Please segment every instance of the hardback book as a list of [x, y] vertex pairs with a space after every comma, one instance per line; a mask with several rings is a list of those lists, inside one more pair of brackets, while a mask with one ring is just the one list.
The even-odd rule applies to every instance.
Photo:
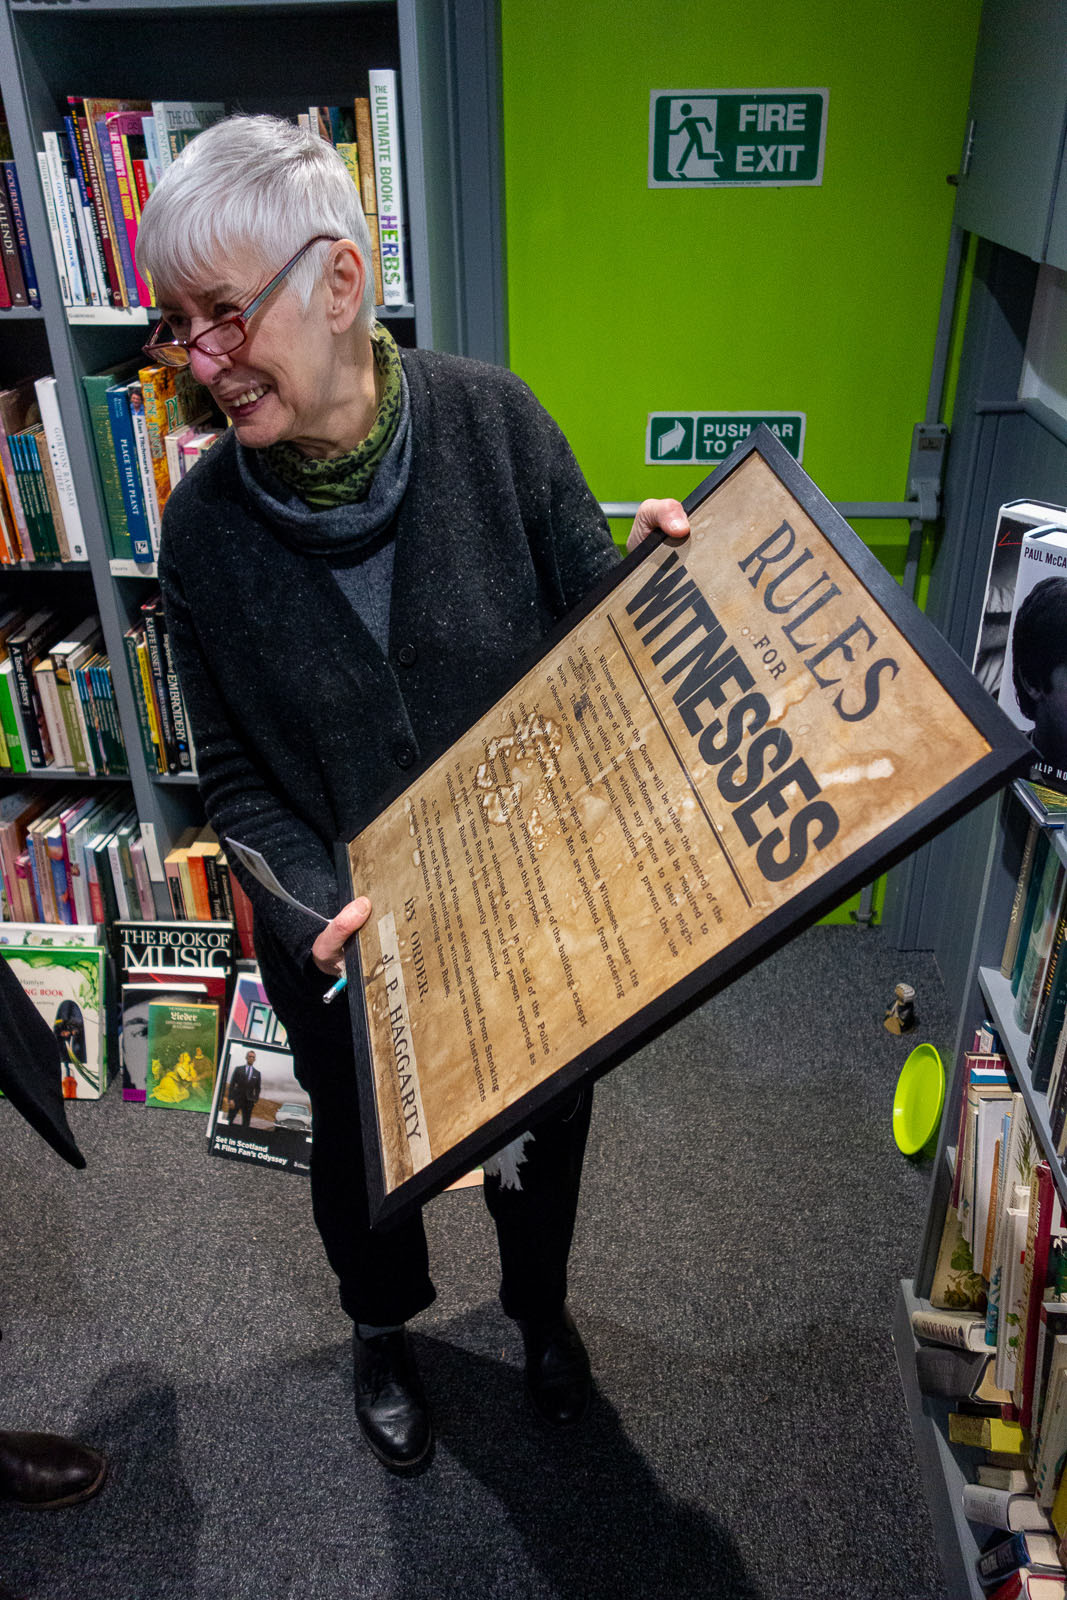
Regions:
[[136, 375], [137, 363], [125, 362], [97, 373], [86, 375], [82, 381], [87, 403], [96, 459], [107, 516], [112, 558], [133, 559], [118, 460], [116, 455], [107, 395], [110, 388], [129, 382]]
[[164, 171], [196, 135], [226, 115], [226, 107], [222, 102], [160, 101], [151, 102], [151, 111], [155, 122], [156, 144]]
[[80, 944], [72, 945], [0, 945], [0, 957], [5, 959], [52, 1031], [61, 1049], [63, 1097], [73, 1099], [98, 1099], [105, 1092], [110, 1077], [106, 1019], [106, 949]]
[[69, 294], [68, 304], [72, 306], [85, 306], [88, 301], [82, 269], [77, 231], [72, 211], [68, 177], [58, 136], [54, 131], [46, 130], [42, 135], [44, 147], [44, 163], [42, 171], [46, 173], [58, 227], [61, 256], [56, 259]]
[[5, 306], [26, 306], [30, 304], [19, 251], [9, 195], [5, 184], [0, 186], [0, 273], [5, 291]]
[[1067, 526], [1067, 508], [1051, 503], [1021, 499], [1010, 501], [1000, 507], [995, 530], [981, 621], [974, 656], [973, 669], [978, 680], [989, 693], [996, 696], [1000, 691], [1023, 537], [1027, 532], [1038, 526], [1062, 521]]
[[66, 924], [32, 923], [6, 920], [0, 923], [0, 944], [34, 946], [72, 946], [77, 945], [96, 946], [101, 944], [102, 929], [94, 924]]
[[1067, 1454], [1067, 1367], [1053, 1364], [1042, 1412], [1040, 1436], [1034, 1459], [1035, 1490], [1039, 1506], [1046, 1512], [1050, 1511]]
[[987, 1600], [1063, 1600], [1067, 1593], [1067, 1579], [1058, 1575], [1050, 1574], [1042, 1570], [1026, 1567], [1019, 1569], [1007, 1576], [1005, 1580], [987, 1593]]
[[130, 543], [129, 553], [139, 564], [149, 564], [154, 560], [151, 533], [146, 510], [131, 409], [131, 384], [113, 384], [106, 392], [114, 451], [119, 471], [119, 480]]
[[1039, 1310], [1039, 1329], [1035, 1365], [1035, 1372], [1030, 1434], [1032, 1447], [1030, 1453], [1031, 1465], [1035, 1465], [1046, 1419], [1047, 1404], [1055, 1375], [1060, 1369], [1067, 1366], [1067, 1304], [1052, 1300], [1044, 1300]]
[[980, 1274], [975, 1270], [971, 1248], [963, 1236], [956, 1209], [950, 1205], [946, 1210], [941, 1240], [930, 1293], [930, 1304], [937, 1309], [985, 1311], [987, 1303], [987, 1284]]
[[1030, 1427], [1041, 1307], [1044, 1300], [1048, 1281], [1052, 1238], [1054, 1233], [1062, 1239], [1064, 1235], [1063, 1208], [1055, 1189], [1049, 1164], [1044, 1160], [1035, 1165], [1031, 1179], [1025, 1260], [1023, 1272], [1023, 1308], [1021, 1324], [1021, 1357], [1017, 1365], [1013, 1396], [1023, 1426]]
[[372, 69], [369, 74], [369, 95], [378, 215], [383, 301], [386, 306], [405, 304], [409, 300], [406, 266], [406, 234], [396, 74], [392, 69]]
[[218, 1062], [219, 1010], [218, 1005], [183, 999], [150, 1000], [148, 1010], [146, 1105], [208, 1114], [212, 1106]]
[[147, 1096], [149, 1006], [154, 1001], [171, 1001], [178, 1003], [209, 1000], [206, 983], [191, 982], [178, 984], [164, 974], [157, 974], [152, 982], [146, 974], [141, 982], [121, 985], [119, 1016], [119, 1055], [122, 1074], [122, 1097], [124, 1101], [143, 1103]]
[[1005, 1214], [1004, 1233], [1006, 1252], [1003, 1260], [1001, 1298], [997, 1337], [996, 1381], [1001, 1388], [1013, 1389], [1017, 1366], [1022, 1350], [1022, 1320], [1024, 1312], [1024, 1274], [1026, 1237], [1029, 1213], [1028, 1194], [1024, 1189], [1021, 1195], [1024, 1203], [1009, 1207]]
[[918, 1309], [911, 1314], [912, 1330], [917, 1338], [973, 1352], [983, 1352], [989, 1349], [985, 1336], [985, 1318], [977, 1313]]
[[969, 1520], [1010, 1531], [1051, 1531], [1051, 1521], [1033, 1497], [973, 1484], [965, 1484], [962, 1495], [962, 1509]]
[[41, 301], [36, 270], [25, 217], [20, 179], [13, 159], [6, 159], [2, 162], [4, 178], [15, 233], [20, 265], [26, 289], [29, 305], [40, 308]]
[[1014, 1493], [1034, 1493], [1034, 1483], [1032, 1474], [1027, 1467], [1006, 1467], [983, 1463], [976, 1468], [976, 1481], [983, 1486], [998, 1488]]
[[1023, 1033], [1029, 1034], [1035, 1017], [1059, 919], [1063, 913], [1065, 892], [1067, 888], [1067, 871], [1054, 852], [1050, 852], [1034, 907], [1027, 948], [1023, 956], [1013, 1012], [1014, 1021]]
[[999, 1542], [980, 1556], [976, 1564], [980, 1581], [987, 1584], [1020, 1567], [1029, 1567], [1033, 1570], [1062, 1573], [1063, 1567], [1058, 1554], [1058, 1541], [1055, 1532], [1035, 1531], [1014, 1533], [1010, 1538]]
[[227, 980], [227, 994], [231, 994], [237, 959], [236, 934], [232, 923], [185, 921], [120, 920], [115, 923], [114, 934], [115, 950], [124, 981], [138, 981], [138, 974], [145, 971], [170, 973], [176, 975], [195, 969], [205, 968], [223, 973]]
[[1029, 737], [1037, 754], [1031, 777], [1053, 788], [1067, 788], [1067, 705], [1059, 685], [1067, 670], [1067, 526], [1032, 529], [1023, 536], [1005, 664], [998, 697], [1002, 709]]

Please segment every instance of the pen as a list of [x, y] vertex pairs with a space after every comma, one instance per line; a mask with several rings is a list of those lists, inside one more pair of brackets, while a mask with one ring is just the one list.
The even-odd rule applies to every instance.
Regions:
[[346, 974], [343, 974], [331, 987], [323, 996], [323, 1003], [327, 1005], [331, 1003], [343, 992], [347, 985], [348, 980]]

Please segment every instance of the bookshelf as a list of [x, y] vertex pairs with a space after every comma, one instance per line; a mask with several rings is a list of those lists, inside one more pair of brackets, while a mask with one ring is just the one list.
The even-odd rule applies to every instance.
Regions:
[[[0, 84], [40, 287], [42, 308], [0, 311], [0, 380], [6, 386], [32, 374], [53, 373], [90, 559], [85, 563], [4, 570], [4, 589], [46, 605], [62, 595], [100, 616], [130, 767], [129, 779], [150, 866], [158, 915], [170, 916], [161, 860], [185, 828], [202, 819], [194, 778], [158, 776], [146, 768], [122, 636], [153, 587], [154, 569], [111, 560], [106, 517], [82, 384], [83, 376], [136, 355], [147, 335], [144, 315], [64, 309], [35, 162], [44, 131], [59, 128], [66, 94], [79, 93], [222, 101], [236, 110], [294, 115], [311, 103], [341, 103], [364, 91], [369, 67], [393, 67], [399, 77], [412, 302], [384, 313], [398, 341], [501, 361], [506, 359], [498, 127], [499, 80], [494, 7], [486, 0], [190, 0], [83, 0], [62, 8], [43, 0], [0, 0]], [[52, 768], [26, 775], [62, 778], [75, 788], [90, 780]]]

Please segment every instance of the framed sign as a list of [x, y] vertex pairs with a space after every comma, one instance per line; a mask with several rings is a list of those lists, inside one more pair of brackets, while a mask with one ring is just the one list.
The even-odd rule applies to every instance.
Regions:
[[367, 894], [374, 910], [349, 951], [349, 982], [372, 1218], [378, 1223], [423, 1200], [516, 1136], [584, 1076], [606, 1072], [680, 1013], [728, 983], [917, 844], [1026, 768], [1031, 748], [768, 429], [762, 427], [687, 500], [691, 536], [649, 540], [570, 616], [510, 690], [339, 852], [343, 895]]

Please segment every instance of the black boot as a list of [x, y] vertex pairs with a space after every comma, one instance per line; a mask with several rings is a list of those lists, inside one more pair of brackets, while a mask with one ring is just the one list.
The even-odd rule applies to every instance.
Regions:
[[517, 1319], [524, 1343], [526, 1360], [525, 1379], [527, 1393], [540, 1418], [553, 1426], [566, 1427], [580, 1422], [588, 1409], [591, 1392], [591, 1378], [589, 1358], [569, 1310], [565, 1306], [556, 1315], [542, 1319]]
[[434, 1443], [432, 1423], [404, 1328], [362, 1339], [356, 1330], [353, 1336], [356, 1385], [356, 1414], [361, 1431], [376, 1456], [389, 1470], [399, 1473], [410, 1472], [428, 1462]]
[[0, 1431], [0, 1501], [30, 1509], [55, 1509], [75, 1504], [95, 1494], [103, 1484], [107, 1470], [106, 1458], [98, 1452], [76, 1441], [45, 1433]]

